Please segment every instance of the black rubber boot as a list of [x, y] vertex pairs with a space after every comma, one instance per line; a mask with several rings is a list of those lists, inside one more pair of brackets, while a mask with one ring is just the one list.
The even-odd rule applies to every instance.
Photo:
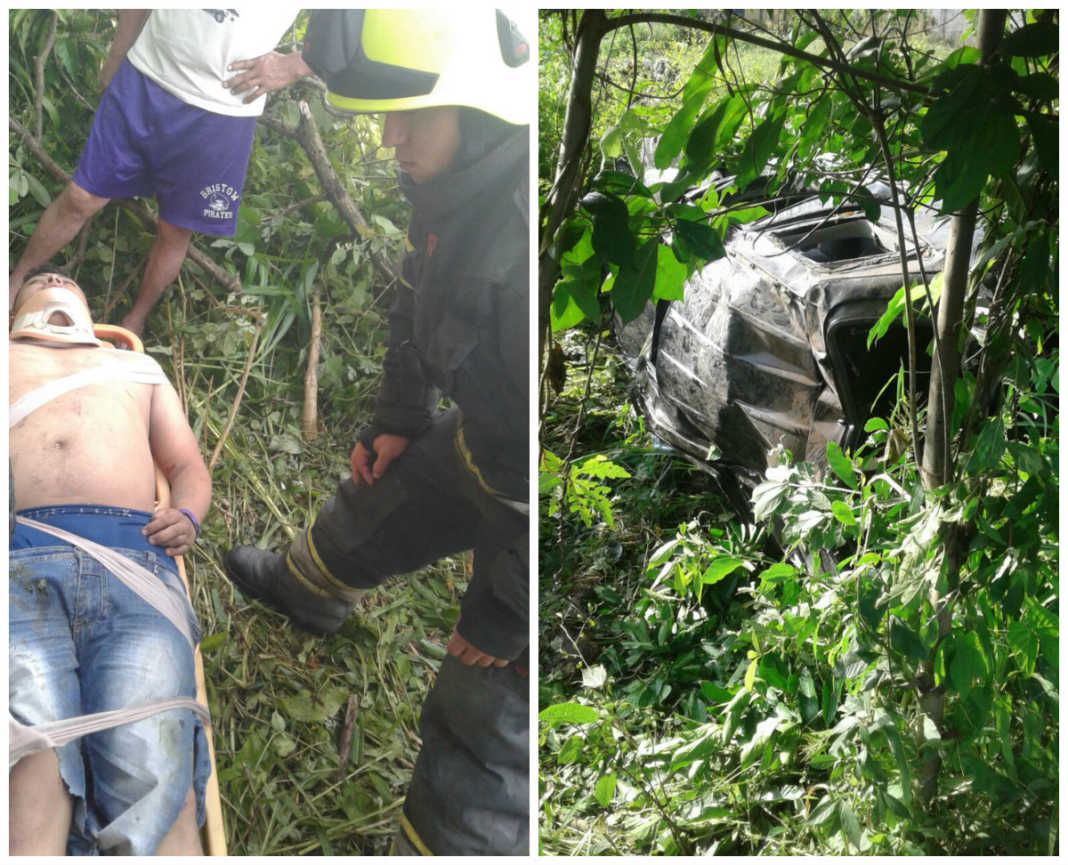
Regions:
[[249, 546], [236, 546], [224, 556], [225, 573], [246, 597], [255, 599], [290, 618], [296, 626], [308, 632], [321, 635], [332, 634], [341, 629], [353, 606], [344, 600], [322, 598], [301, 586], [289, 571], [284, 556]]

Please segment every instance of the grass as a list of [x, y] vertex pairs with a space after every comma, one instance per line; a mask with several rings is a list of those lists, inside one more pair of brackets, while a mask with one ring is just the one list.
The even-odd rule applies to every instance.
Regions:
[[[563, 732], [542, 729], [539, 742], [541, 768], [539, 798], [541, 852], [546, 855], [640, 855], [666, 849], [665, 824], [656, 801], [670, 802], [677, 819], [679, 801], [686, 796], [687, 779], [656, 774], [648, 755], [694, 724], [673, 711], [642, 709], [627, 691], [648, 675], [646, 658], [635, 668], [624, 661], [627, 626], [642, 617], [636, 611], [649, 583], [645, 570], [650, 553], [683, 524], [700, 515], [711, 520], [727, 511], [711, 480], [679, 457], [657, 448], [628, 402], [629, 369], [609, 343], [602, 344], [593, 358], [593, 335], [573, 331], [560, 336], [568, 362], [568, 384], [547, 409], [543, 444], [559, 456], [567, 453], [573, 437], [575, 455], [604, 453], [632, 476], [612, 483], [613, 526], [600, 523], [587, 527], [572, 516], [542, 518], [540, 535], [539, 656], [539, 709], [575, 698], [617, 716], [613, 737], [619, 737], [621, 759], [610, 763], [619, 776], [612, 808], [598, 804], [594, 790], [598, 775], [586, 760], [567, 757], [569, 739]], [[584, 685], [584, 673], [599, 665], [607, 669], [609, 682], [599, 689]], [[583, 422], [576, 430], [575, 417], [589, 377], [590, 394]], [[670, 656], [656, 662], [670, 664]]]

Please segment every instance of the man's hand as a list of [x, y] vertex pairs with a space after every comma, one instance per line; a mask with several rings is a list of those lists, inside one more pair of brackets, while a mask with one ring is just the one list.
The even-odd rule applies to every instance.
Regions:
[[196, 538], [196, 530], [191, 520], [177, 509], [168, 507], [156, 509], [152, 520], [142, 530], [142, 534], [146, 535], [149, 542], [157, 546], [163, 546], [168, 556], [181, 555], [191, 549]]
[[305, 64], [299, 51], [285, 54], [273, 51], [253, 59], [231, 63], [227, 71], [247, 70], [224, 81], [222, 86], [237, 94], [250, 91], [242, 101], [248, 104], [265, 94], [287, 86], [298, 79], [312, 74], [310, 68]]
[[407, 449], [409, 438], [393, 434], [384, 433], [377, 436], [373, 441], [375, 460], [371, 463], [372, 452], [367, 450], [362, 443], [357, 442], [350, 456], [353, 483], [358, 487], [363, 480], [370, 487], [376, 479], [382, 477], [389, 465]]
[[506, 659], [499, 659], [485, 653], [474, 646], [458, 633], [455, 626], [446, 648], [448, 654], [455, 656], [465, 665], [477, 665], [483, 667], [493, 666], [498, 667], [504, 667], [510, 662]]

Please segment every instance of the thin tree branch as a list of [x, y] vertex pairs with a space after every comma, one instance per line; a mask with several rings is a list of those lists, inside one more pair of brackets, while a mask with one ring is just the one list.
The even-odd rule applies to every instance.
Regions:
[[[300, 119], [295, 128], [267, 115], [260, 116], [259, 123], [279, 133], [296, 139], [301, 145], [327, 197], [336, 208], [354, 236], [365, 238], [373, 237], [375, 232], [369, 225], [331, 165], [326, 149], [307, 102], [301, 100], [298, 104]], [[370, 257], [375, 266], [392, 280], [399, 280], [400, 276], [393, 265], [374, 250], [369, 250]]]
[[924, 96], [932, 96], [929, 88], [908, 81], [890, 78], [871, 71], [858, 68], [795, 48], [788, 43], [764, 38], [750, 33], [710, 22], [696, 20], [683, 16], [657, 12], [640, 12], [606, 19], [605, 32], [621, 27], [643, 22], [664, 23], [696, 29], [719, 35], [723, 35], [808, 62], [815, 66], [837, 72], [851, 75], [884, 85], [889, 88], [913, 93]]
[[266, 317], [261, 316], [254, 334], [238, 386], [236, 395], [226, 422], [214, 449], [208, 465], [209, 474], [213, 470], [223, 447], [227, 440], [242, 401], [253, 360]]

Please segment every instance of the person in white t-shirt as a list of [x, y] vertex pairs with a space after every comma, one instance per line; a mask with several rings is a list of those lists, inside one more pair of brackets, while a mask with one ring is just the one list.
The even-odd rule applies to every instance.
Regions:
[[134, 304], [120, 324], [140, 335], [151, 310], [182, 266], [193, 231], [218, 236], [233, 236], [257, 117], [263, 112], [266, 94], [311, 74], [298, 51], [279, 53], [274, 49], [296, 16], [297, 10], [269, 4], [252, 10], [119, 10], [117, 32], [100, 74], [104, 91], [73, 179], [44, 213], [8, 281], [12, 288], [19, 286], [26, 273], [44, 262], [75, 237], [87, 220], [112, 198], [155, 195], [158, 206], [158, 229]]

